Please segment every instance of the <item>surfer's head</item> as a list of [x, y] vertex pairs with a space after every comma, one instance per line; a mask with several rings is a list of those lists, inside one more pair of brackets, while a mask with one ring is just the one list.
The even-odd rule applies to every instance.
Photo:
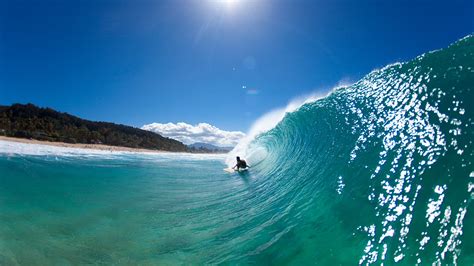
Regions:
[[236, 158], [237, 161], [240, 161], [240, 157], [238, 155]]

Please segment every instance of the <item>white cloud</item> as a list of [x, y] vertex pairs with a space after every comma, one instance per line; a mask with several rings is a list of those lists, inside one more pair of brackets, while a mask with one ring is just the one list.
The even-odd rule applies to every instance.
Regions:
[[212, 125], [205, 123], [200, 123], [196, 125], [192, 125], [182, 122], [178, 123], [168, 123], [164, 124], [160, 123], [153, 123], [143, 126], [142, 129], [154, 132], [166, 137], [172, 138], [180, 141], [186, 144], [192, 144], [198, 142], [202, 142], [224, 147], [233, 147], [246, 135], [242, 132], [238, 131], [228, 131], [222, 130]]

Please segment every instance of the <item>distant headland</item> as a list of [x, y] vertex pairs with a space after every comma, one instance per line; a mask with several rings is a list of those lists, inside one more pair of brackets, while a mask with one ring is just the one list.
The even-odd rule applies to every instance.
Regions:
[[211, 149], [204, 147], [188, 146], [179, 141], [169, 138], [164, 137], [156, 133], [129, 126], [107, 122], [99, 122], [87, 120], [65, 113], [59, 112], [50, 108], [42, 108], [32, 104], [14, 104], [10, 106], [0, 106], [0, 136], [41, 141], [44, 143], [67, 145], [78, 147], [101, 149], [109, 149], [115, 147], [119, 150], [130, 150], [134, 149], [140, 151], [148, 150], [153, 151], [185, 152], [196, 153], [220, 153], [226, 151], [219, 149]]

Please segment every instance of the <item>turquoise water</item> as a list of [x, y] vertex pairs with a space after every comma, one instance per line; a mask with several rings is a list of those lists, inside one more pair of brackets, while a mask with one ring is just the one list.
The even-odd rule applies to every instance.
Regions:
[[23, 152], [29, 148], [0, 144], [0, 265], [129, 264], [248, 264], [335, 265], [378, 264], [426, 265], [434, 263], [468, 265], [474, 265], [474, 217], [471, 206], [474, 197], [473, 136], [474, 37], [469, 36], [445, 49], [425, 54], [407, 63], [391, 65], [371, 73], [353, 85], [337, 89], [326, 97], [304, 105], [286, 116], [276, 127], [260, 135], [239, 151], [253, 167], [246, 173], [224, 173], [226, 156], [167, 154], [89, 154], [57, 152]]
[[[223, 174], [223, 160], [180, 157], [176, 159], [165, 156], [113, 155], [106, 159], [77, 156], [68, 157], [21, 156], [1, 157], [0, 168], [3, 174], [0, 180], [1, 223], [0, 232], [0, 251], [2, 263], [43, 264], [68, 262], [73, 263], [120, 263], [141, 262], [145, 263], [204, 262], [219, 261], [239, 254], [228, 254], [229, 239], [249, 219], [253, 217], [248, 211], [255, 195], [252, 191], [253, 181], [244, 177]], [[248, 240], [251, 236], [242, 235], [235, 239]], [[233, 208], [228, 207], [240, 202], [240, 206]]]

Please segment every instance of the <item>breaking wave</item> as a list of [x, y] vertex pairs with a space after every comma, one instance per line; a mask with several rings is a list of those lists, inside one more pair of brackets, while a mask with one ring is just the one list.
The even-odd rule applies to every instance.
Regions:
[[[333, 237], [347, 239], [347, 251], [354, 244], [350, 238], [360, 239], [359, 263], [401, 262], [409, 264], [452, 263], [472, 264], [474, 260], [473, 231], [464, 225], [474, 223], [473, 216], [467, 212], [474, 196], [473, 139], [473, 110], [472, 106], [474, 79], [474, 36], [467, 36], [445, 49], [426, 53], [406, 63], [397, 63], [372, 72], [353, 85], [337, 88], [327, 97], [307, 100], [272, 113], [260, 119], [249, 135], [228, 157], [229, 164], [236, 153], [247, 158], [254, 174], [268, 183], [270, 193], [275, 200], [283, 198], [289, 202], [288, 208], [307, 208], [304, 216], [313, 221], [313, 230], [321, 233], [313, 241], [330, 241]], [[319, 253], [331, 252], [329, 245], [313, 251]], [[343, 231], [336, 234], [332, 223], [340, 223]], [[339, 254], [344, 252], [344, 245], [338, 245]]]

